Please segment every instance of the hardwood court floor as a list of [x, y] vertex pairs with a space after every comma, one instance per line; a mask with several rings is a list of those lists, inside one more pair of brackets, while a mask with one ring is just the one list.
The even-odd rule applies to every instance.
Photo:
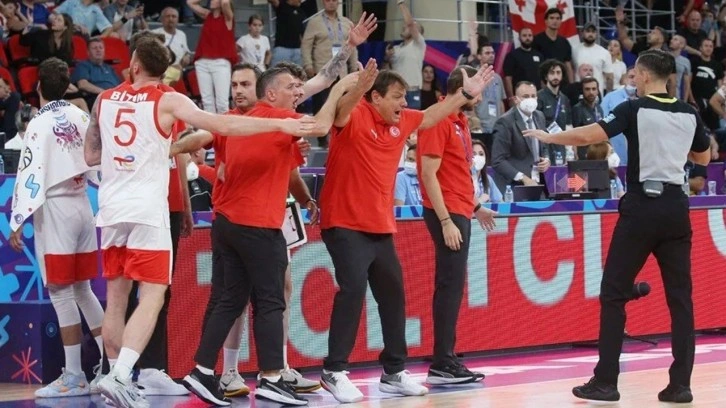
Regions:
[[[726, 336], [702, 336], [697, 339], [696, 362], [692, 379], [695, 401], [690, 404], [670, 404], [657, 402], [657, 394], [668, 382], [667, 370], [672, 360], [668, 342], [662, 341], [656, 348], [635, 343], [627, 344], [621, 362], [622, 371], [619, 387], [622, 399], [616, 403], [597, 403], [580, 400], [572, 396], [570, 388], [588, 381], [598, 353], [593, 349], [562, 349], [492, 357], [468, 358], [465, 362], [471, 369], [484, 372], [487, 376], [483, 384], [468, 385], [464, 388], [433, 387], [430, 394], [424, 397], [391, 397], [378, 391], [379, 369], [353, 369], [351, 373], [352, 381], [365, 393], [366, 399], [358, 404], [350, 404], [345, 407], [408, 408], [579, 408], [606, 406], [625, 408], [658, 408], [675, 407], [726, 408]], [[100, 396], [57, 399], [33, 400], [33, 392], [40, 385], [0, 384], [0, 407], [105, 407]], [[193, 397], [149, 397], [151, 407], [201, 408], [208, 405]], [[325, 391], [304, 395], [310, 400], [310, 407], [335, 407], [339, 404]], [[233, 407], [273, 408], [281, 405], [272, 402], [250, 398], [233, 399]], [[428, 366], [423, 363], [413, 363], [409, 368], [416, 381], [424, 381]], [[319, 372], [306, 372], [306, 377], [316, 379]]]

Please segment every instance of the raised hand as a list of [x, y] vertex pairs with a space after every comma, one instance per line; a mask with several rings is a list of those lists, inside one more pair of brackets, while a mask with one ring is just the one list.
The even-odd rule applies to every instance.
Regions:
[[377, 65], [377, 61], [371, 57], [364, 68], [360, 62], [358, 62], [360, 74], [358, 78], [357, 87], [358, 88], [367, 92], [373, 85], [376, 79], [379, 72]]
[[463, 89], [470, 95], [476, 96], [481, 94], [484, 89], [490, 83], [494, 77], [494, 72], [492, 67], [484, 63], [474, 76], [470, 77], [462, 67], [463, 79]]
[[366, 41], [366, 40], [372, 32], [376, 30], [377, 26], [377, 19], [374, 14], [367, 15], [364, 11], [357, 24], [350, 30], [348, 38], [348, 44], [353, 47], [356, 47]]

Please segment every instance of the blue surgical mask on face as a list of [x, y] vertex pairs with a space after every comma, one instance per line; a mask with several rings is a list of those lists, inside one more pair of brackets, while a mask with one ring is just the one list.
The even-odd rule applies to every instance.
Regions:
[[403, 163], [404, 173], [410, 176], [414, 176], [417, 174], [416, 163], [414, 162], [409, 162], [407, 161]]

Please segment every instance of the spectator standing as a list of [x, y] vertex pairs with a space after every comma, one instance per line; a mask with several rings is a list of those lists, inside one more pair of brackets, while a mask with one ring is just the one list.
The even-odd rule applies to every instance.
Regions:
[[99, 6], [94, 3], [94, 0], [67, 0], [54, 9], [54, 13], [69, 14], [75, 23], [75, 29], [80, 32], [85, 36], [92, 36], [96, 31], [102, 36], [109, 36], [112, 32], [112, 25], [105, 16]]
[[121, 83], [121, 79], [117, 75], [113, 68], [109, 65], [104, 63], [105, 55], [105, 47], [103, 41], [97, 37], [88, 41], [88, 59], [77, 64], [71, 76], [71, 83], [76, 85], [79, 89], [87, 94], [85, 98], [88, 106], [92, 106], [98, 94], [107, 89], [113, 88]]
[[275, 45], [272, 51], [272, 57], [271, 66], [274, 66], [283, 61], [288, 61], [302, 66], [301, 45], [301, 41], [304, 30], [304, 19], [307, 17], [302, 9], [300, 0], [268, 0], [275, 10], [276, 20]]
[[104, 15], [108, 21], [112, 23], [112, 35], [128, 42], [134, 33], [141, 30], [146, 30], [148, 26], [146, 21], [143, 17], [144, 9], [143, 5], [133, 6], [129, 4], [129, 0], [116, 0], [103, 9]]
[[675, 82], [675, 96], [679, 99], [687, 102], [692, 100], [691, 93], [691, 62], [681, 54], [686, 44], [685, 38], [679, 35], [674, 35], [670, 41], [670, 52], [675, 58], [676, 75]]
[[622, 49], [619, 40], [611, 40], [608, 44], [608, 50], [611, 56], [611, 60], [613, 71], [613, 89], [617, 89], [622, 87], [621, 80], [622, 76], [627, 72], [627, 67], [623, 61]]
[[[505, 95], [504, 83], [501, 77], [494, 72], [492, 82], [483, 91], [481, 100], [475, 107], [476, 115], [480, 122], [484, 135], [482, 136], [486, 143], [490, 143], [495, 122], [505, 111], [504, 101]], [[487, 43], [478, 47], [477, 53], [479, 65], [488, 65], [493, 66], [495, 58], [495, 52], [493, 46]]]
[[[583, 99], [573, 106], [573, 127], [579, 127], [588, 125], [594, 123], [599, 122], [604, 116], [602, 108], [598, 102], [599, 86], [596, 79], [592, 77], [582, 79], [581, 83]], [[577, 157], [582, 160], [587, 154], [588, 150], [588, 146], [579, 146], [577, 149]]]
[[[570, 99], [562, 92], [560, 92], [566, 66], [562, 62], [555, 60], [546, 60], [540, 67], [540, 72], [541, 80], [545, 85], [537, 94], [538, 101], [537, 110], [542, 112], [545, 117], [545, 125], [547, 130], [551, 133], [558, 133], [572, 127], [572, 117]], [[549, 145], [549, 158], [551, 162], [556, 164], [557, 152], [561, 153], [563, 159], [566, 158], [566, 151], [565, 146], [555, 145]]]
[[404, 26], [401, 35], [404, 43], [394, 46], [389, 45], [386, 50], [386, 60], [390, 62], [392, 70], [396, 72], [402, 76], [408, 85], [406, 96], [406, 101], [409, 108], [414, 109], [421, 109], [421, 103], [422, 69], [426, 48], [426, 44], [423, 34], [423, 27], [414, 20], [404, 0], [398, 0], [397, 2], [404, 19]]
[[531, 82], [539, 90], [541, 82], [539, 76], [539, 66], [544, 60], [543, 54], [533, 48], [533, 42], [534, 36], [531, 28], [523, 28], [519, 34], [520, 46], [506, 55], [503, 66], [504, 80], [504, 85], [507, 98], [511, 107], [516, 105], [514, 88], [517, 84], [523, 81]]
[[173, 53], [174, 60], [165, 73], [163, 82], [168, 85], [176, 82], [181, 79], [181, 73], [183, 69], [191, 64], [191, 52], [188, 46], [187, 39], [185, 32], [177, 28], [179, 20], [179, 14], [178, 10], [172, 7], [165, 7], [161, 13], [161, 17], [162, 27], [156, 29], [151, 32], [164, 34], [164, 43], [169, 50]]
[[573, 105], [581, 100], [583, 96], [582, 83], [581, 79], [592, 77], [594, 70], [591, 64], [586, 63], [582, 63], [577, 68], [577, 76], [580, 80], [568, 84], [563, 87], [562, 91], [569, 99], [571, 104]]
[[269, 65], [271, 60], [271, 48], [269, 38], [261, 34], [264, 27], [264, 23], [262, 17], [257, 14], [253, 14], [248, 21], [248, 34], [240, 37], [236, 43], [241, 63], [248, 63], [257, 66], [260, 72], [264, 72]]
[[661, 27], [655, 26], [647, 35], [645, 40], [641, 39], [636, 42], [628, 36], [628, 29], [625, 14], [622, 7], [618, 7], [615, 14], [618, 33], [618, 38], [623, 48], [637, 56], [642, 52], [648, 50], [665, 50], [665, 43], [666, 33]]
[[[613, 79], [612, 58], [609, 52], [603, 47], [597, 43], [597, 31], [596, 26], [592, 23], [588, 23], [583, 27], [582, 38], [582, 43], [573, 50], [573, 64], [577, 67], [585, 63], [590, 64], [593, 68], [593, 77], [597, 80], [600, 87], [600, 92], [604, 93], [613, 89]], [[578, 76], [576, 80], [582, 80], [583, 78]]]
[[708, 102], [712, 96], [717, 90], [721, 84], [724, 77], [724, 66], [718, 61], [714, 60], [713, 56], [714, 44], [712, 40], [706, 38], [702, 42], [699, 49], [700, 56], [696, 56], [691, 59], [693, 75], [691, 83], [691, 87], [693, 102], [698, 106], [699, 112], [705, 124], [709, 129], [713, 130], [719, 128], [719, 118], [709, 106]]
[[33, 26], [46, 26], [49, 21], [50, 12], [44, 2], [33, 0], [21, 0], [18, 4], [20, 14], [24, 15]]
[[533, 47], [543, 54], [544, 59], [555, 59], [560, 61], [564, 64], [565, 68], [563, 72], [566, 76], [568, 82], [574, 82], [574, 68], [572, 64], [572, 47], [568, 40], [558, 34], [559, 29], [562, 23], [563, 12], [558, 8], [550, 8], [545, 13], [545, 21], [546, 29], [534, 37], [533, 43]]
[[195, 67], [204, 110], [209, 112], [224, 113], [229, 109], [231, 66], [237, 62], [237, 56], [234, 35], [234, 16], [230, 0], [211, 0], [208, 9], [200, 6], [200, 0], [187, 0], [187, 3], [198, 16], [204, 19], [199, 41], [195, 54]]
[[702, 30], [703, 19], [700, 11], [696, 10], [691, 10], [687, 19], [687, 25], [678, 30], [678, 34], [682, 36], [686, 41], [685, 51], [687, 52], [689, 56], [701, 56], [701, 53], [699, 49], [702, 41], [708, 37], [707, 33]]
[[[601, 105], [604, 114], [606, 118], [614, 108], [625, 101], [637, 99], [635, 80], [635, 71], [631, 66], [626, 73], [624, 83], [624, 87], [609, 93], [603, 99]], [[621, 165], [628, 165], [628, 146], [626, 138], [622, 133], [610, 138], [610, 143], [615, 151], [621, 159]]]
[[422, 110], [424, 110], [436, 103], [437, 103], [442, 94], [436, 74], [435, 68], [429, 64], [424, 64], [422, 71], [421, 107]]
[[416, 145], [409, 147], [405, 155], [405, 159], [403, 165], [403, 170], [397, 173], [395, 185], [394, 202], [394, 206], [414, 206], [421, 205], [422, 201], [421, 189], [417, 173], [417, 168]]

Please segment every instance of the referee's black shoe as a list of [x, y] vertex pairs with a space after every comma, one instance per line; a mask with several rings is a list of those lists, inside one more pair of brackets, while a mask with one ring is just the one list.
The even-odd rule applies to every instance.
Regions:
[[219, 406], [227, 406], [231, 405], [231, 400], [225, 397], [218, 380], [214, 375], [207, 375], [202, 373], [198, 368], [194, 368], [190, 374], [183, 379], [183, 385], [190, 391], [207, 403]]
[[616, 385], [606, 383], [598, 380], [593, 376], [588, 383], [580, 386], [574, 387], [572, 391], [574, 396], [582, 399], [602, 401], [619, 401], [620, 395]]
[[665, 389], [658, 393], [658, 397], [659, 401], [665, 402], [684, 403], [689, 403], [693, 401], [693, 396], [690, 387], [679, 385], [669, 384]]
[[471, 371], [462, 364], [458, 362], [455, 362], [447, 366], [438, 366], [432, 365], [429, 370], [426, 382], [432, 385], [451, 385], [468, 384], [481, 381], [486, 377], [483, 373], [473, 372]]
[[276, 382], [269, 381], [267, 378], [261, 377], [255, 390], [255, 398], [262, 398], [277, 402], [286, 405], [295, 405], [299, 406], [308, 404], [308, 400], [300, 397], [293, 391], [292, 387], [281, 378]]

